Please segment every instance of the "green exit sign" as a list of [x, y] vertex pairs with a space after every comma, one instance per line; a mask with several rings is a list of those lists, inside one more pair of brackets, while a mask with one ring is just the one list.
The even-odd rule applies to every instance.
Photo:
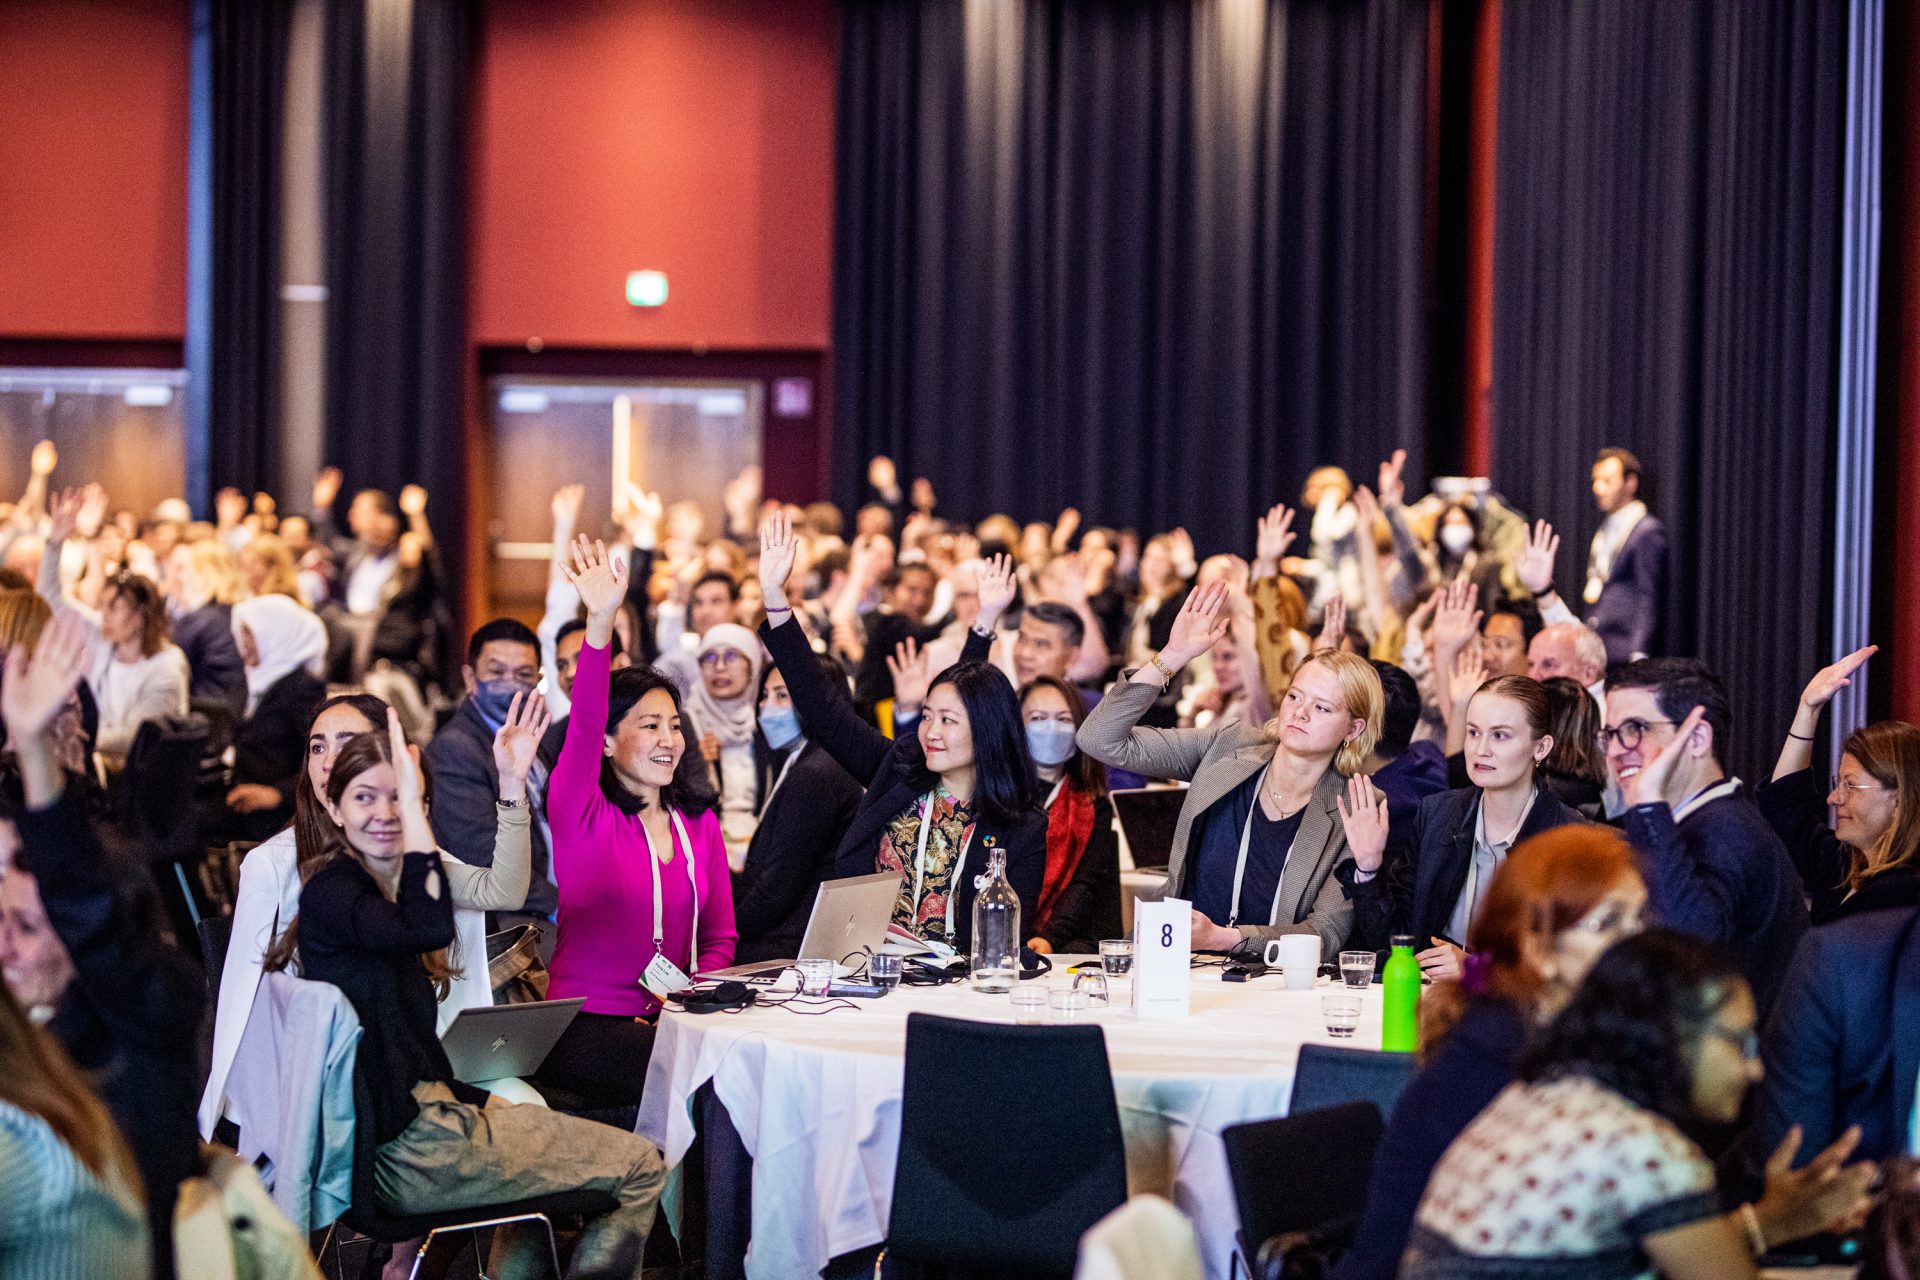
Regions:
[[626, 299], [632, 305], [638, 307], [658, 307], [664, 305], [668, 297], [668, 280], [665, 272], [654, 270], [643, 270], [630, 273], [626, 280]]

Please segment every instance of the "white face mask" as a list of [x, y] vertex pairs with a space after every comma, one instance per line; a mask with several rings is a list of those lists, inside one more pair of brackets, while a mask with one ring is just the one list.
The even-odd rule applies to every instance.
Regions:
[[1457, 556], [1462, 555], [1473, 545], [1473, 531], [1465, 525], [1451, 524], [1442, 527], [1439, 537], [1442, 545], [1452, 554]]
[[1030, 752], [1036, 764], [1048, 767], [1061, 765], [1070, 760], [1075, 750], [1075, 733], [1072, 725], [1058, 721], [1034, 721], [1025, 726]]

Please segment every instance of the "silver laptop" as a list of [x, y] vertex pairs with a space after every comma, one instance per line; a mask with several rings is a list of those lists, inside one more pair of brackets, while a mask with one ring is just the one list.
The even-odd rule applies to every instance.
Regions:
[[800, 959], [827, 959], [856, 967], [865, 952], [877, 951], [883, 945], [902, 883], [901, 873], [886, 872], [826, 881], [820, 884], [798, 957], [754, 963], [698, 973], [700, 979], [724, 979], [770, 983]]
[[461, 1009], [441, 1038], [455, 1078], [467, 1084], [514, 1077], [525, 1079], [535, 1073], [585, 1002], [584, 997], [536, 1002]]

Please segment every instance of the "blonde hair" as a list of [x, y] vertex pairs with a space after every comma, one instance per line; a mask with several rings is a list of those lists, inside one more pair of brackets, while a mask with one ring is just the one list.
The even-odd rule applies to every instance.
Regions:
[[[1372, 662], [1363, 656], [1330, 648], [1323, 648], [1312, 651], [1292, 674], [1293, 681], [1309, 666], [1317, 663], [1333, 671], [1340, 685], [1342, 700], [1349, 717], [1364, 720], [1364, 729], [1358, 736], [1342, 743], [1334, 756], [1333, 767], [1342, 776], [1352, 776], [1360, 772], [1379, 740], [1385, 707], [1384, 689]], [[1263, 727], [1269, 741], [1279, 742], [1279, 721], [1277, 716]], [[1286, 690], [1281, 690], [1279, 696], [1284, 698]]]
[[201, 591], [207, 594], [211, 602], [228, 605], [238, 602], [244, 594], [236, 572], [233, 558], [219, 538], [209, 536], [182, 544], [191, 570]]
[[[240, 550], [236, 558], [242, 569], [249, 560], [259, 560], [267, 569], [257, 595], [285, 595], [302, 604], [308, 604], [300, 585], [298, 569], [290, 547], [277, 534], [263, 533], [255, 536]], [[246, 590], [243, 571], [241, 587]]]
[[19, 646], [25, 646], [30, 653], [36, 646], [41, 633], [52, 617], [51, 607], [32, 589], [0, 591], [0, 654]]

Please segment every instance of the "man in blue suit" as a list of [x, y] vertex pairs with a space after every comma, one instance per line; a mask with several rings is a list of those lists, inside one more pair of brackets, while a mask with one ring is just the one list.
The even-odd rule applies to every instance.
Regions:
[[1754, 1150], [1771, 1151], [1793, 1124], [1802, 1126], [1801, 1160], [1810, 1158], [1855, 1124], [1862, 1130], [1855, 1157], [1877, 1160], [1913, 1151], [1920, 1134], [1914, 1132], [1916, 1084], [1920, 1079], [1920, 907], [1862, 913], [1806, 934], [1797, 950], [1762, 1043], [1765, 1073], [1756, 1103]]
[[1645, 658], [1654, 652], [1659, 632], [1659, 610], [1665, 590], [1669, 553], [1668, 536], [1663, 524], [1649, 513], [1639, 495], [1643, 468], [1635, 455], [1623, 448], [1602, 449], [1592, 468], [1592, 492], [1605, 518], [1592, 540], [1584, 598], [1588, 606], [1586, 621], [1604, 640], [1609, 665]]

